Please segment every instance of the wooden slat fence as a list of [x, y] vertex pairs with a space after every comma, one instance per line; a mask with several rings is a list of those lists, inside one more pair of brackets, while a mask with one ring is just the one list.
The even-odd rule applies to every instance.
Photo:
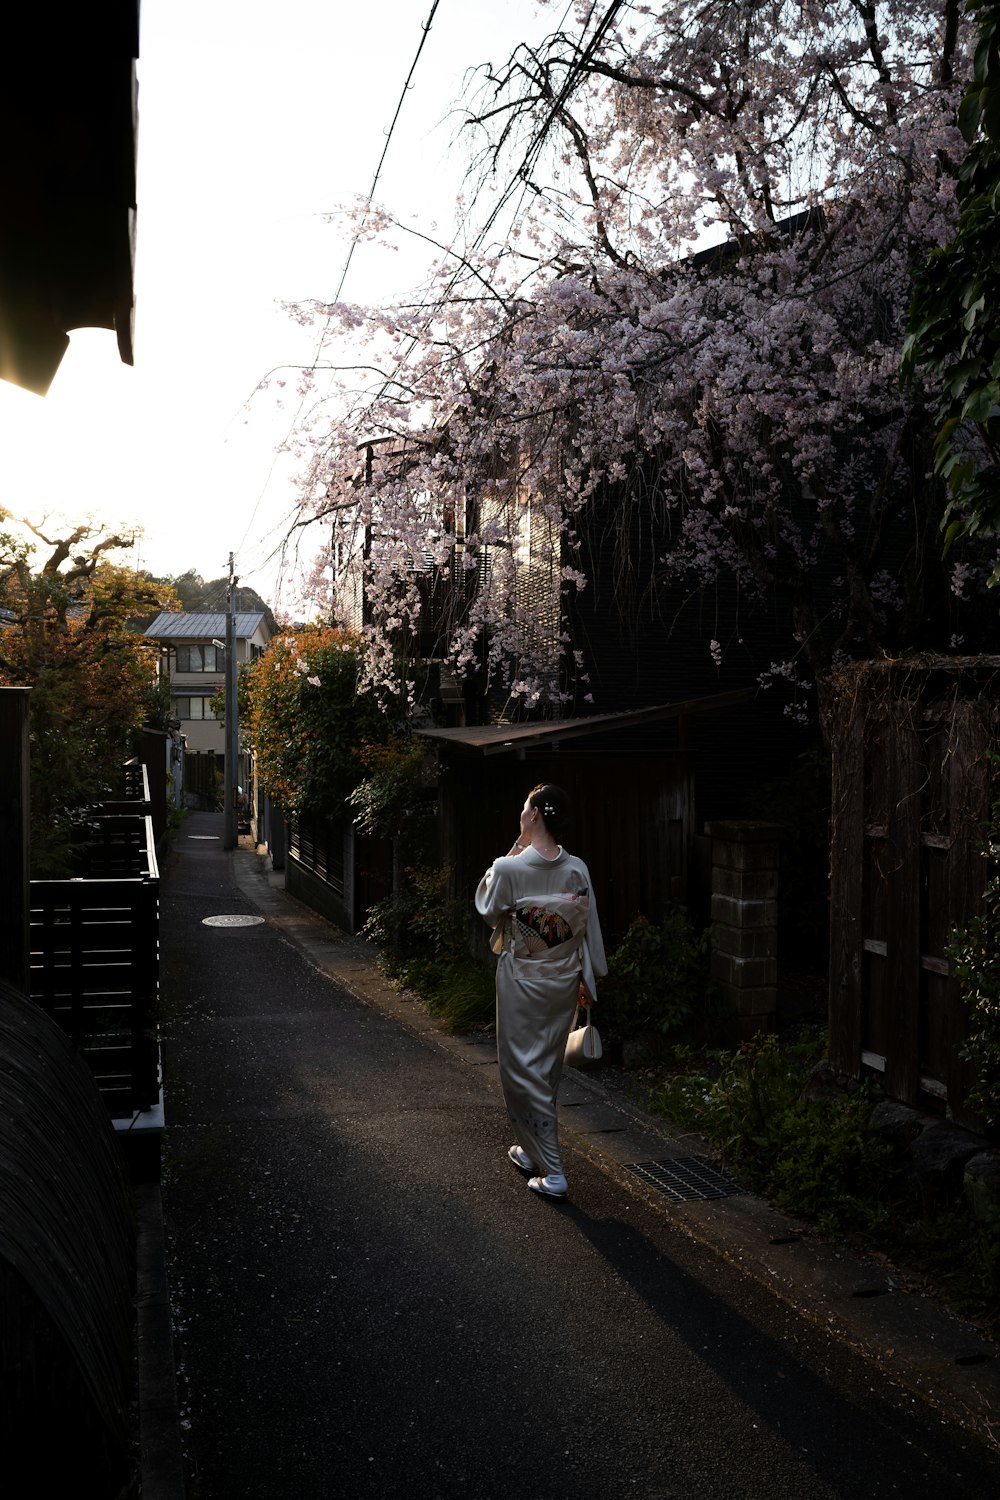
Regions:
[[92, 848], [87, 878], [30, 882], [30, 994], [62, 1026], [87, 1061], [111, 1115], [118, 1119], [155, 1106], [159, 1094], [156, 1003], [158, 991], [158, 875], [150, 818], [118, 815], [96, 820], [99, 836]]
[[113, 814], [148, 815], [152, 813], [152, 807], [148, 768], [135, 757], [122, 767], [123, 795], [121, 800], [104, 802], [101, 806], [101, 815], [105, 816]]
[[345, 831], [344, 824], [321, 819], [301, 818], [290, 825], [288, 852], [300, 865], [329, 887], [339, 897], [343, 897], [345, 889]]
[[982, 851], [990, 810], [991, 767], [987, 753], [997, 746], [1000, 726], [1000, 658], [921, 659], [858, 665], [839, 673], [833, 742], [833, 808], [831, 866], [830, 1044], [832, 1065], [854, 1077], [874, 1071], [892, 1099], [912, 1105], [946, 1108], [959, 1123], [979, 1124], [963, 1104], [972, 1079], [957, 1051], [966, 1031], [965, 1010], [945, 949], [953, 932], [964, 927], [980, 906], [988, 872]]

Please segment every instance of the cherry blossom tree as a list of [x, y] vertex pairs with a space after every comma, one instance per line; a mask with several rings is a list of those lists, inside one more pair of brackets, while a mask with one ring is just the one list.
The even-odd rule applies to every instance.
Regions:
[[[355, 587], [375, 679], [390, 679], [401, 630], [419, 631], [436, 596], [438, 650], [461, 674], [479, 668], [526, 705], [566, 702], [573, 669], [586, 672], [559, 605], [586, 583], [582, 545], [596, 517], [641, 515], [654, 544], [644, 555], [644, 589], [707, 588], [724, 577], [787, 605], [787, 656], [773, 672], [818, 685], [841, 660], [946, 643], [961, 613], [939, 560], [940, 485], [933, 479], [926, 397], [919, 381], [904, 390], [897, 379], [913, 268], [955, 231], [954, 173], [963, 148], [955, 111], [970, 59], [960, 0], [673, 0], [649, 5], [578, 2], [570, 26], [478, 75], [466, 122], [477, 147], [461, 236], [441, 250], [434, 278], [411, 303], [380, 309], [318, 304], [298, 308], [361, 351], [297, 435], [308, 458], [299, 525], [322, 522], [341, 548], [334, 583]], [[975, 595], [985, 570], [971, 540], [954, 555], [958, 594]], [[538, 631], [538, 599], [525, 582], [544, 572], [556, 624]], [[618, 561], [624, 579], [639, 564], [628, 545]]]

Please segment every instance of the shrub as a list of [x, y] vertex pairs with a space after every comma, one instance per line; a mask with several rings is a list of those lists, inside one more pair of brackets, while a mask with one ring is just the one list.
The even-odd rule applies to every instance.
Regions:
[[672, 905], [656, 924], [643, 916], [635, 917], [621, 945], [609, 957], [608, 975], [600, 987], [600, 1023], [610, 1036], [620, 1038], [651, 1031], [663, 1036], [679, 1034], [694, 1015], [717, 1003], [717, 994], [708, 974], [709, 932], [697, 933], [684, 908]]
[[355, 632], [315, 624], [275, 635], [264, 654], [241, 670], [239, 685], [241, 733], [254, 754], [260, 786], [287, 817], [294, 819], [304, 814], [335, 818], [343, 815], [345, 800], [367, 775], [362, 750], [389, 738], [403, 711], [401, 702], [383, 709], [375, 693], [364, 690], [365, 644]]
[[675, 1048], [675, 1066], [682, 1070], [651, 1088], [646, 1104], [678, 1125], [701, 1134], [722, 1153], [746, 1187], [770, 1199], [781, 1210], [811, 1222], [823, 1234], [862, 1231], [878, 1249], [929, 1275], [956, 1310], [994, 1333], [1000, 1313], [1000, 1213], [994, 1212], [977, 1222], [961, 1199], [948, 1204], [921, 1205], [903, 1191], [899, 1162], [890, 1144], [871, 1122], [872, 1099], [865, 1088], [838, 1098], [813, 1100], [802, 1097], [808, 1074], [824, 1050], [824, 1036], [817, 1027], [800, 1030], [792, 1040], [761, 1034], [734, 1052], [706, 1054], [699, 1068], [689, 1047]]
[[812, 1028], [782, 1045], [775, 1033], [761, 1033], [732, 1052], [708, 1053], [705, 1068], [668, 1079], [652, 1093], [652, 1107], [703, 1133], [736, 1164], [750, 1164], [755, 1155], [769, 1156], [777, 1147], [781, 1121], [799, 1100], [807, 1071], [823, 1052], [823, 1035]]
[[[1000, 849], [1000, 800], [999, 796], [993, 803], [989, 839], [982, 853], [994, 863], [994, 870], [984, 892], [984, 910], [969, 922], [965, 930], [954, 934], [946, 950], [967, 1008], [968, 1033], [959, 1050], [961, 1056], [976, 1068], [976, 1080], [967, 1097], [968, 1105], [979, 1112], [990, 1127], [1000, 1126], [1000, 873], [995, 866]], [[991, 757], [993, 775], [997, 775], [1000, 757], [993, 753]]]
[[781, 1210], [812, 1220], [823, 1233], [877, 1226], [885, 1212], [886, 1197], [894, 1191], [896, 1180], [891, 1147], [870, 1122], [871, 1100], [864, 1090], [838, 1100], [805, 1100], [801, 1096], [808, 1070], [824, 1051], [822, 1033], [811, 1028], [783, 1045], [775, 1034], [761, 1034], [732, 1053], [717, 1053], [712, 1071], [672, 1078], [652, 1093], [651, 1105], [680, 1123], [701, 1132], [716, 1146], [750, 1187], [770, 1197]]
[[892, 1146], [870, 1122], [872, 1102], [865, 1090], [835, 1101], [829, 1099], [800, 1101], [786, 1112], [778, 1126], [778, 1155], [765, 1175], [766, 1190], [780, 1210], [811, 1220], [821, 1232], [831, 1234], [857, 1228], [873, 1232], [883, 1227], [899, 1183]]
[[473, 956], [467, 945], [469, 914], [468, 903], [448, 897], [449, 867], [406, 869], [402, 892], [385, 898], [370, 909], [363, 933], [379, 946], [379, 965], [384, 973], [415, 993], [452, 1029], [472, 1029], [488, 1025], [494, 1014], [494, 987], [492, 970]]

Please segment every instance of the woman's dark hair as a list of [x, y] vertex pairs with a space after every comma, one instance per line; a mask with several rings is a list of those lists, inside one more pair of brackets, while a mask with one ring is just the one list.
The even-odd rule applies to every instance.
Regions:
[[528, 800], [530, 806], [539, 810], [547, 830], [555, 839], [560, 840], [571, 824], [572, 816], [571, 800], [567, 792], [561, 788], [550, 783], [540, 783], [529, 793]]

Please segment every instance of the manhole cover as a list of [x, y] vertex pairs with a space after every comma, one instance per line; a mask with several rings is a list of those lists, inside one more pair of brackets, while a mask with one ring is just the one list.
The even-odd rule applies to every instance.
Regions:
[[686, 1157], [624, 1165], [626, 1169], [675, 1201], [705, 1200], [740, 1194], [743, 1190], [734, 1179], [700, 1158]]
[[262, 925], [264, 921], [263, 917], [240, 915], [220, 915], [203, 918], [203, 925], [228, 928]]

